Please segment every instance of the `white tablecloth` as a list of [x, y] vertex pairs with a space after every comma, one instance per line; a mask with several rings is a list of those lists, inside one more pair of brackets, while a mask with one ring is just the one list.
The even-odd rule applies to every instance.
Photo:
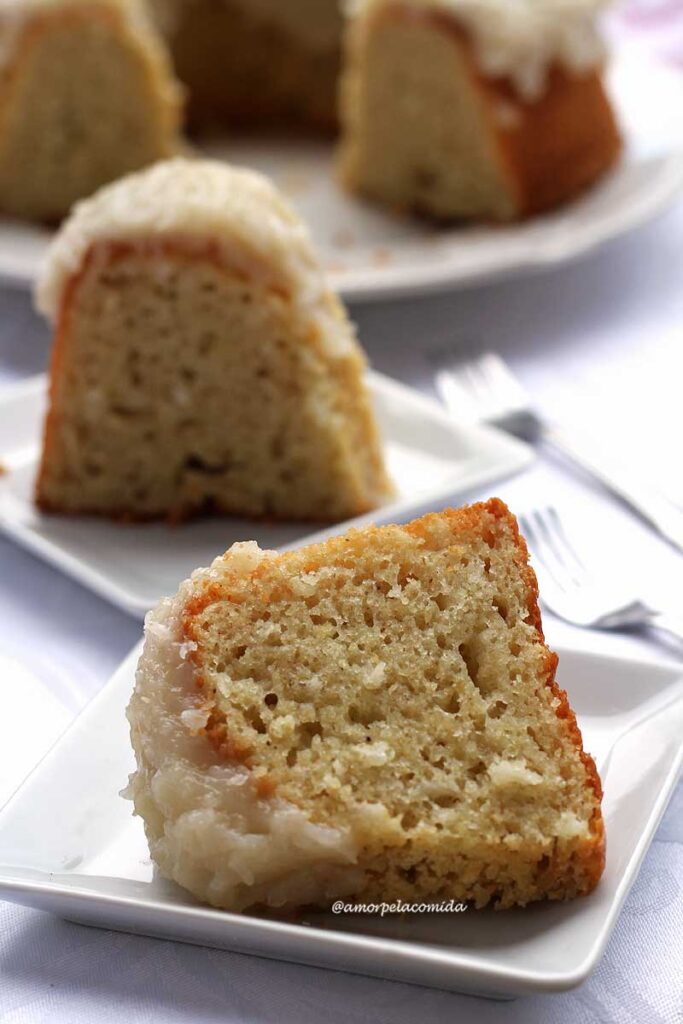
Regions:
[[[0, 1021], [4, 1024], [96, 1024], [134, 1022], [284, 1021], [288, 1024], [383, 1022], [413, 1024], [451, 1021], [646, 1024], [680, 1021], [683, 1010], [683, 787], [679, 786], [600, 965], [590, 981], [574, 992], [501, 1003], [77, 926], [36, 912], [0, 903]], [[482, 345], [501, 351], [534, 394], [536, 401], [562, 422], [581, 424], [683, 496], [680, 443], [683, 432], [683, 204], [651, 225], [575, 265], [546, 274], [429, 299], [360, 308], [353, 311], [370, 358], [378, 369], [430, 392], [429, 349]], [[55, 736], [102, 685], [139, 636], [140, 625], [5, 540], [0, 540], [0, 637], [2, 705], [0, 716], [0, 800], [11, 791]], [[524, 475], [491, 488], [519, 510], [550, 497], [574, 519], [604, 563], [626, 565], [654, 600], [682, 603], [683, 559], [588, 482], [543, 459]], [[0, 290], [0, 386], [44, 369], [48, 353], [48, 336], [24, 295]], [[546, 617], [549, 640], [567, 640], [595, 649], [657, 655], [657, 649], [642, 639], [580, 633]], [[39, 735], [27, 728], [27, 752], [20, 765], [2, 762], [2, 731], [31, 721], [31, 709], [49, 705]]]

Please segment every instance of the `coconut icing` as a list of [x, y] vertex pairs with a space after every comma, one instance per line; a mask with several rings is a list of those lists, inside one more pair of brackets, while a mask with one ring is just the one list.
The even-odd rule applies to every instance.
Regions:
[[305, 225], [269, 180], [255, 171], [230, 166], [222, 162], [178, 157], [121, 178], [77, 205], [50, 245], [36, 289], [36, 307], [53, 321], [57, 318], [66, 284], [80, 269], [90, 249], [98, 242], [144, 243], [146, 248], [165, 239], [180, 240], [188, 245], [212, 243], [228, 265], [247, 276], [285, 291], [296, 306], [312, 316], [331, 355], [344, 355], [354, 343], [348, 321], [338, 315]]

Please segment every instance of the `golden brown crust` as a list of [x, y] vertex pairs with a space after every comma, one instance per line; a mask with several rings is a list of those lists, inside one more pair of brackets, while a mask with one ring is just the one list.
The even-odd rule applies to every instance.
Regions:
[[621, 151], [622, 142], [611, 105], [605, 93], [600, 69], [594, 69], [584, 74], [573, 73], [558, 64], [550, 68], [543, 94], [536, 100], [524, 100], [508, 78], [486, 76], [478, 67], [471, 42], [465, 31], [446, 14], [432, 12], [427, 15], [456, 41], [467, 60], [472, 78], [483, 100], [482, 108], [488, 112], [490, 133], [495, 139], [517, 207], [517, 217], [531, 216], [560, 205], [577, 196], [614, 165]]
[[66, 286], [54, 336], [50, 362], [47, 409], [43, 427], [43, 439], [41, 459], [34, 487], [34, 502], [44, 512], [58, 512], [47, 499], [43, 492], [45, 479], [55, 446], [58, 441], [60, 426], [57, 397], [57, 387], [61, 378], [64, 359], [67, 352], [69, 321], [74, 296], [85, 268], [79, 274], [73, 276]]
[[[478, 68], [471, 44], [466, 35], [447, 15], [433, 15], [457, 39], [468, 61], [472, 77], [484, 101], [483, 107], [489, 114], [489, 129], [496, 142], [516, 204], [518, 218], [528, 217], [561, 205], [579, 195], [615, 164], [622, 149], [621, 139], [612, 109], [604, 90], [600, 70], [593, 70], [583, 75], [574, 74], [560, 66], [550, 68], [544, 93], [535, 101], [521, 99], [510, 79], [485, 76]], [[498, 114], [503, 110], [510, 127], [502, 127]]]
[[489, 95], [491, 108], [497, 103], [510, 103], [512, 111], [519, 111], [519, 116], [507, 131], [499, 130], [497, 137], [503, 160], [507, 164], [518, 195], [520, 216], [530, 216], [558, 206], [583, 192], [615, 164], [621, 151], [622, 143], [611, 106], [605, 93], [600, 73], [596, 70], [582, 76], [574, 75], [559, 66], [550, 70], [546, 91], [540, 99], [532, 103], [520, 103], [510, 83], [504, 80], [480, 80], [480, 85]]
[[546, 685], [552, 690], [554, 697], [558, 700], [557, 717], [565, 722], [568, 735], [576, 747], [586, 771], [587, 783], [593, 790], [597, 801], [597, 806], [591, 822], [592, 840], [587, 846], [584, 853], [586, 875], [590, 880], [587, 893], [597, 884], [603, 872], [605, 864], [605, 831], [600, 805], [602, 797], [602, 787], [594, 760], [584, 749], [582, 735], [565, 690], [560, 687], [555, 677], [559, 661], [558, 656], [547, 647], [542, 628], [537, 577], [529, 562], [528, 546], [520, 532], [516, 518], [502, 500], [494, 498], [489, 501], [486, 506], [491, 514], [507, 521], [515, 536], [519, 555], [519, 564], [529, 591], [529, 616], [527, 621], [537, 629], [539, 640], [546, 649]]

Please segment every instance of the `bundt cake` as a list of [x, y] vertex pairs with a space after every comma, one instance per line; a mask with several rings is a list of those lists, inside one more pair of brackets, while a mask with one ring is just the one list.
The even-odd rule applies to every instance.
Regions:
[[306, 230], [273, 186], [262, 176], [221, 163], [177, 158], [123, 179], [79, 204], [54, 240], [37, 293], [38, 305], [56, 325], [49, 402], [36, 499], [41, 509], [65, 513], [91, 513], [135, 519], [182, 518], [205, 512], [308, 519], [340, 519], [374, 508], [391, 493], [364, 379], [365, 363], [342, 305], [326, 286]]
[[596, 22], [601, 0], [349, 0], [345, 25], [339, 0], [53, 0], [0, 0], [0, 212], [47, 221], [60, 219], [74, 202], [110, 180], [171, 154], [176, 147], [181, 95], [173, 71], [187, 87], [189, 126], [195, 132], [270, 125], [331, 131], [337, 123], [337, 82], [341, 66], [339, 176], [347, 188], [389, 206], [442, 219], [510, 220], [538, 213], [573, 198], [612, 166], [620, 151], [620, 137], [601, 77], [603, 47]]
[[177, 74], [188, 88], [190, 124], [196, 129], [276, 122], [291, 127], [331, 130], [336, 122], [336, 85], [339, 68], [342, 19], [339, 0], [150, 0], [153, 14], [168, 42]]
[[0, 211], [10, 215], [50, 222], [63, 218], [73, 202], [123, 174], [169, 156], [177, 149], [182, 99], [163, 44], [137, 0], [0, 0]]
[[455, 899], [503, 908], [545, 898], [566, 899], [592, 890], [604, 869], [604, 841], [600, 784], [593, 761], [584, 751], [575, 717], [554, 678], [557, 659], [543, 643], [535, 579], [514, 518], [498, 499], [482, 504], [425, 516], [409, 525], [354, 530], [324, 543], [279, 555], [249, 543], [236, 544], [208, 569], [199, 570], [147, 617], [145, 643], [128, 712], [137, 764], [129, 789], [159, 871], [204, 901], [223, 908], [325, 906], [344, 895], [367, 901]]
[[613, 165], [620, 151], [619, 132], [601, 80], [603, 47], [596, 23], [600, 0], [387, 0], [357, 0], [348, 38], [341, 98], [342, 143], [339, 156], [340, 176], [347, 187], [398, 209], [416, 211], [440, 220], [467, 218], [507, 220], [535, 214], [573, 198]]

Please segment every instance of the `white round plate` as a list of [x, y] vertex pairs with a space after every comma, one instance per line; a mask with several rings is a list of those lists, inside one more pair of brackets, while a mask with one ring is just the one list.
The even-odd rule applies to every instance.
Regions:
[[[683, 123], [677, 124], [670, 111], [683, 108], [683, 76], [649, 61], [635, 52], [621, 51], [610, 72], [610, 88], [626, 140], [626, 150], [618, 168], [577, 201], [549, 215], [514, 225], [440, 228], [407, 218], [394, 216], [343, 193], [334, 182], [331, 147], [302, 141], [244, 140], [214, 144], [210, 154], [255, 167], [271, 176], [292, 200], [309, 224], [334, 286], [347, 299], [361, 301], [451, 289], [515, 274], [521, 271], [554, 266], [577, 257], [649, 220], [663, 209], [683, 190]], [[51, 233], [23, 223], [0, 219], [0, 278], [28, 288], [36, 277]]]

